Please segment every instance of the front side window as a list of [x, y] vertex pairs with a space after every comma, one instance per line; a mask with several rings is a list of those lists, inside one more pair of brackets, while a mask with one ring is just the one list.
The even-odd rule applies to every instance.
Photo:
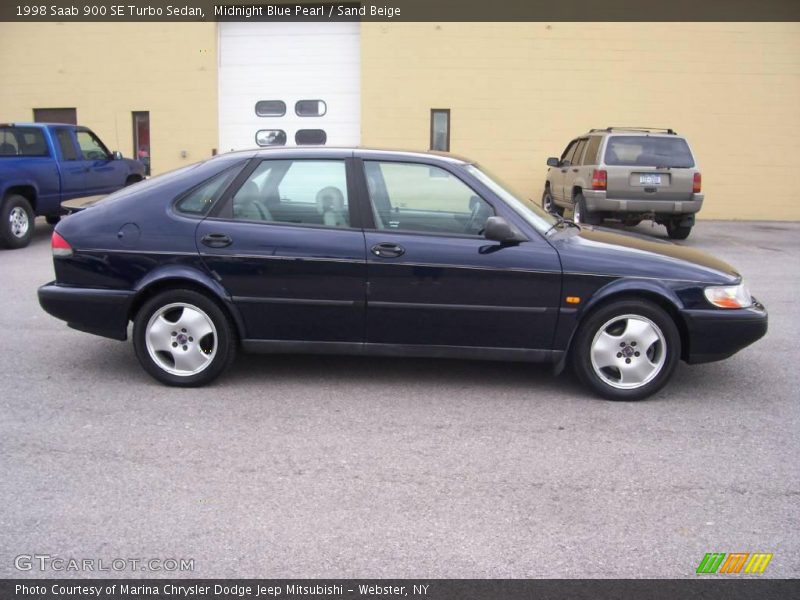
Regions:
[[365, 161], [365, 172], [376, 225], [378, 229], [397, 230], [460, 235], [482, 235], [488, 218], [494, 215], [493, 208], [457, 177], [442, 168], [423, 164]]
[[587, 141], [586, 139], [581, 139], [578, 143], [575, 149], [574, 153], [570, 159], [571, 165], [577, 165], [582, 164], [581, 161]]
[[560, 162], [563, 163], [570, 160], [573, 155], [577, 145], [578, 141], [576, 140], [569, 144], [565, 150], [562, 154], [560, 158]]
[[613, 136], [609, 138], [605, 153], [605, 161], [607, 165], [683, 168], [690, 168], [694, 166], [694, 161], [687, 143], [683, 138], [671, 137], [653, 137], [641, 135], [642, 136]]
[[338, 160], [264, 160], [259, 165], [232, 198], [232, 215], [234, 219], [241, 220], [345, 228], [349, 227], [349, 210], [345, 162]]
[[91, 131], [81, 130], [76, 132], [76, 137], [78, 144], [85, 159], [90, 160], [110, 160], [110, 154], [102, 142]]

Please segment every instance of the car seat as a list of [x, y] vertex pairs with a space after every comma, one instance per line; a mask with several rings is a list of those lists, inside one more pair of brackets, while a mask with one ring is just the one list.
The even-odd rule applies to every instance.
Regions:
[[349, 227], [349, 218], [343, 194], [340, 189], [334, 186], [327, 186], [319, 191], [316, 196], [317, 210], [323, 217], [323, 223], [328, 226], [337, 227]]

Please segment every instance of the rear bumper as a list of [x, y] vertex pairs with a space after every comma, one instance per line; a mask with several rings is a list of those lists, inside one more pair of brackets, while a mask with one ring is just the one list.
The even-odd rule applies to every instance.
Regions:
[[768, 316], [765, 307], [756, 301], [752, 308], [737, 310], [686, 310], [682, 311], [687, 327], [689, 342], [688, 355], [684, 357], [687, 363], [694, 364], [721, 360], [729, 357], [758, 340], [766, 334], [768, 326]]
[[66, 322], [70, 328], [118, 340], [126, 340], [129, 309], [134, 293], [134, 291], [82, 288], [63, 286], [51, 282], [38, 288], [38, 297], [40, 305], [47, 313]]
[[589, 211], [596, 212], [641, 213], [674, 214], [694, 214], [701, 210], [704, 198], [704, 194], [693, 194], [691, 200], [683, 201], [677, 201], [642, 199], [616, 199], [607, 197], [607, 191], [583, 190], [583, 194], [586, 202], [586, 206]]

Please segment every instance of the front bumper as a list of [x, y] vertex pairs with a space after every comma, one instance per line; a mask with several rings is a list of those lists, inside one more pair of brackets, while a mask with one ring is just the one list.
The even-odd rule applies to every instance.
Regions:
[[694, 214], [701, 210], [704, 198], [704, 194], [693, 194], [691, 200], [685, 201], [656, 200], [644, 199], [616, 199], [607, 197], [607, 191], [589, 190], [583, 190], [587, 209], [592, 212], [643, 213], [670, 214]]
[[70, 328], [118, 340], [125, 340], [127, 336], [128, 315], [134, 293], [133, 291], [71, 287], [59, 285], [53, 281], [38, 288], [38, 297], [41, 307], [51, 315], [66, 322]]
[[710, 362], [725, 359], [764, 336], [768, 327], [768, 315], [764, 306], [756, 301], [751, 308], [732, 310], [720, 309], [686, 310], [682, 311], [687, 328], [688, 338], [688, 351], [684, 357], [687, 363], [692, 364]]

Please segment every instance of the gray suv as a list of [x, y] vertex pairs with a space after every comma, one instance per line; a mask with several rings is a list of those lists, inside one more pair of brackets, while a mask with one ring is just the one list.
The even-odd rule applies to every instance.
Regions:
[[695, 220], [695, 214], [702, 208], [701, 175], [687, 140], [670, 129], [609, 127], [604, 129], [593, 129], [569, 143], [560, 158], [547, 158], [548, 172], [542, 202], [543, 209], [563, 215], [565, 209], [572, 210], [574, 221], [590, 224], [600, 224], [604, 218], [618, 219], [627, 225], [634, 226], [646, 218], [665, 225], [670, 239], [687, 239]]

